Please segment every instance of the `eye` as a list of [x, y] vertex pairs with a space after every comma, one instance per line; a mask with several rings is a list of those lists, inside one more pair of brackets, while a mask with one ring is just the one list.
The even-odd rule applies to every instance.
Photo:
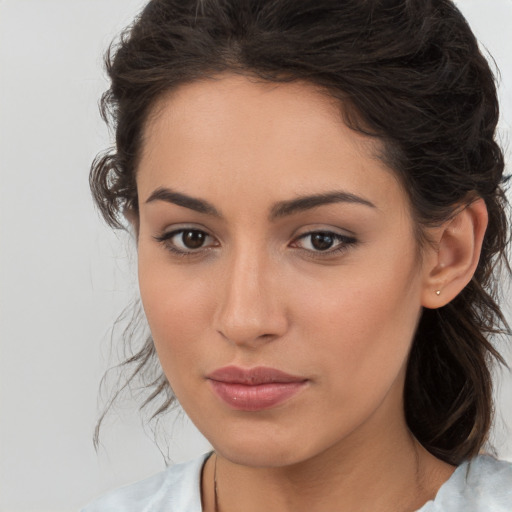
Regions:
[[328, 253], [330, 254], [347, 249], [347, 247], [356, 243], [356, 239], [352, 237], [328, 231], [316, 231], [312, 232], [306, 233], [295, 240], [292, 245], [305, 250], [318, 253]]
[[204, 231], [196, 229], [191, 229], [183, 228], [166, 233], [160, 236], [155, 237], [155, 239], [163, 244], [168, 249], [173, 252], [184, 255], [198, 252], [202, 249], [206, 249], [217, 245], [214, 238]]

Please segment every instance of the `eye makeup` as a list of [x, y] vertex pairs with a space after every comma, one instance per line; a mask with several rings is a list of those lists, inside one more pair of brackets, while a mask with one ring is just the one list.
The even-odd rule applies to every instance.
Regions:
[[[357, 243], [357, 239], [353, 236], [344, 235], [327, 229], [314, 229], [294, 238], [288, 245], [289, 248], [301, 251], [309, 257], [318, 258], [331, 258], [341, 254]], [[180, 227], [179, 229], [175, 229], [153, 237], [159, 243], [172, 254], [183, 257], [190, 256], [198, 256], [220, 246], [215, 237], [204, 230], [193, 227]]]

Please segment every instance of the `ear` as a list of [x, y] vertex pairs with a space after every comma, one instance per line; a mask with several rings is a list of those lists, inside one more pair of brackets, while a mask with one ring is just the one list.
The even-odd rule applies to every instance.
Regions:
[[467, 205], [451, 219], [441, 226], [433, 229], [433, 234], [434, 243], [430, 246], [424, 259], [424, 285], [422, 291], [422, 305], [427, 308], [435, 309], [444, 306], [459, 294], [472, 278], [478, 263], [484, 236], [488, 220], [487, 208], [483, 199], [479, 198]]

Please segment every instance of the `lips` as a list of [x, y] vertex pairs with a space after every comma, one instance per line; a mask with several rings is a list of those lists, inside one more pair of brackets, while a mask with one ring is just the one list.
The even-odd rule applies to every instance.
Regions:
[[214, 371], [207, 376], [210, 385], [215, 394], [232, 409], [247, 411], [256, 411], [268, 409], [281, 404], [290, 399], [304, 388], [309, 380], [303, 377], [291, 375], [276, 369], [265, 367], [257, 367], [248, 369], [232, 366], [228, 366]]

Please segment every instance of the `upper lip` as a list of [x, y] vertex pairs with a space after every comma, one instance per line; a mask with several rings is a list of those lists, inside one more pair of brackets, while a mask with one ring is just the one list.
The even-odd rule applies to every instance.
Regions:
[[303, 382], [307, 380], [306, 378], [289, 374], [280, 370], [264, 366], [249, 368], [244, 368], [233, 366], [226, 366], [213, 371], [207, 375], [208, 379], [231, 384], [258, 385], [272, 383], [284, 383]]

